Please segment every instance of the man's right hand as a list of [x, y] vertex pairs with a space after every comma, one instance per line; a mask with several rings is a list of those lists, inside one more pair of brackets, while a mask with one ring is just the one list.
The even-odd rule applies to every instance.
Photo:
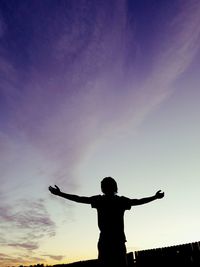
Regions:
[[49, 190], [52, 194], [56, 195], [60, 195], [61, 192], [58, 186], [55, 185], [55, 188], [51, 186], [49, 186]]

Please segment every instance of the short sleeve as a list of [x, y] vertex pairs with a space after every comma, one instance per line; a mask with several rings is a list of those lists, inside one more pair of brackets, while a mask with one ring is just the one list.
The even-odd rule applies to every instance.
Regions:
[[132, 206], [131, 203], [131, 199], [123, 196], [121, 196], [121, 203], [125, 211], [126, 210], [130, 210]]
[[91, 199], [91, 207], [94, 208], [98, 208], [100, 202], [101, 196], [102, 195], [95, 195], [97, 196], [92, 196]]

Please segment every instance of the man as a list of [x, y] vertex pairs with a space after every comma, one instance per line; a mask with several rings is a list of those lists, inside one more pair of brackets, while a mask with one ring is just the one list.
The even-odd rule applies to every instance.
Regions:
[[59, 188], [55, 184], [55, 188], [50, 186], [49, 189], [51, 193], [67, 199], [73, 201], [81, 203], [90, 204], [92, 207], [97, 209], [98, 219], [98, 226], [100, 231], [100, 235], [98, 243], [98, 251], [99, 253], [98, 258], [101, 266], [106, 267], [112, 266], [117, 267], [123, 267], [127, 266], [126, 257], [126, 247], [125, 245], [126, 239], [124, 231], [124, 214], [125, 210], [130, 210], [132, 206], [141, 205], [164, 197], [164, 192], [158, 191], [154, 196], [138, 199], [132, 199], [122, 196], [117, 195], [118, 190], [116, 181], [111, 177], [105, 177], [101, 182], [101, 189], [104, 195], [100, 195], [88, 197], [69, 194], [61, 192]]

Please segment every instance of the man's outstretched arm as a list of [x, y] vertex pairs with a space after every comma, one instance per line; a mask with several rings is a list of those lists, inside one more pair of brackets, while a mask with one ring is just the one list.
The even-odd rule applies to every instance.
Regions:
[[131, 205], [133, 206], [140, 205], [148, 203], [157, 199], [160, 199], [164, 197], [164, 192], [160, 192], [162, 191], [160, 189], [159, 192], [158, 190], [154, 196], [138, 199], [132, 199], [131, 201]]
[[55, 185], [55, 187], [49, 186], [49, 190], [52, 194], [57, 195], [61, 197], [65, 198], [69, 200], [81, 203], [90, 204], [91, 204], [91, 198], [89, 197], [80, 196], [71, 194], [68, 194], [60, 191], [59, 187]]

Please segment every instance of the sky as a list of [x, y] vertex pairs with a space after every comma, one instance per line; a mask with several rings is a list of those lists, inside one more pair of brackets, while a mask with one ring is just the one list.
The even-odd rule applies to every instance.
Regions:
[[74, 203], [50, 194], [48, 186], [57, 184], [64, 192], [84, 196], [101, 195], [100, 183], [104, 176], [112, 176], [118, 183], [118, 194], [131, 198], [140, 198], [154, 195], [157, 190], [164, 190], [165, 198], [140, 206], [134, 207], [125, 213], [125, 231], [127, 239], [127, 252], [181, 244], [199, 241], [200, 167], [200, 119], [200, 88], [200, 2], [196, 0], [157, 1], [153, 0], [56, 0], [52, 1], [0, 0], [0, 200], [0, 263], [2, 267], [34, 264], [38, 263], [51, 264], [64, 263], [97, 258], [97, 243], [99, 234], [96, 212], [90, 205]]

